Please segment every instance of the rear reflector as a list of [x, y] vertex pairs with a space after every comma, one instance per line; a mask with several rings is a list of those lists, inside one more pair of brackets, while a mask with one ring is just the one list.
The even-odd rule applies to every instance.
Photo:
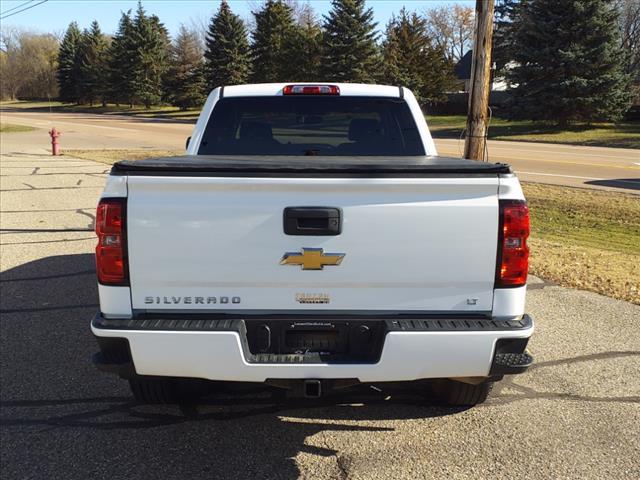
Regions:
[[339, 87], [335, 85], [288, 85], [283, 88], [283, 95], [339, 95], [340, 93]]
[[526, 284], [528, 271], [529, 248], [527, 244], [527, 239], [530, 233], [530, 224], [529, 211], [525, 201], [511, 200], [499, 200], [500, 215], [499, 224], [500, 224], [496, 275], [496, 288], [505, 287], [518, 287]]
[[128, 285], [126, 249], [126, 199], [118, 198], [109, 198], [100, 200], [96, 214], [95, 230], [98, 237], [98, 244], [96, 248], [96, 268], [98, 280], [101, 284], [116, 285]]

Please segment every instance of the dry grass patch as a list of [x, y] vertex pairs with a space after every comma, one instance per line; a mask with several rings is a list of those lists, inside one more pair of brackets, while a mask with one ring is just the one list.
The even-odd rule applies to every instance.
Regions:
[[74, 157], [109, 164], [113, 164], [122, 160], [140, 160], [148, 158], [182, 155], [185, 151], [159, 150], [120, 150], [116, 149], [94, 150], [64, 150], [62, 154]]
[[561, 285], [592, 291], [612, 297], [629, 301], [636, 304], [640, 304], [640, 256], [573, 245], [569, 246], [532, 237], [530, 244], [532, 252], [530, 268], [533, 274]]
[[562, 285], [594, 291], [606, 295], [640, 304], [640, 196], [621, 193], [526, 183], [523, 186], [530, 207], [532, 220], [531, 251], [531, 273]]
[[31, 126], [12, 124], [4, 123], [0, 123], [0, 133], [12, 133], [27, 132], [32, 131], [37, 129]]

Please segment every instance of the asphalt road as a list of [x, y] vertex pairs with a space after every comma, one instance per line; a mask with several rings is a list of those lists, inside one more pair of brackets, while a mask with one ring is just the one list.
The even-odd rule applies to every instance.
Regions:
[[[602, 147], [593, 147], [527, 142], [497, 141], [489, 140], [487, 149], [489, 160], [493, 162], [501, 162], [511, 164], [521, 180], [541, 183], [622, 191], [629, 193], [640, 194], [640, 150]], [[441, 155], [462, 156], [465, 142], [454, 139], [435, 139], [438, 151]]]
[[536, 318], [537, 330], [529, 346], [538, 363], [526, 373], [499, 383], [488, 403], [471, 409], [440, 407], [410, 387], [354, 390], [313, 403], [285, 400], [268, 390], [221, 392], [189, 406], [141, 406], [132, 400], [125, 382], [94, 370], [89, 358], [96, 349], [88, 324], [98, 305], [93, 262], [93, 212], [104, 181], [106, 165], [8, 149], [3, 135], [0, 165], [1, 244], [0, 397], [0, 474], [7, 479], [225, 478], [254, 479], [333, 478], [337, 479], [440, 478], [523, 478], [640, 479], [640, 307], [589, 293], [537, 283], [528, 291], [527, 310]]
[[[512, 164], [521, 179], [535, 182], [623, 191], [640, 194], [640, 150], [628, 149], [501, 141], [488, 141], [489, 160]], [[48, 129], [53, 125], [63, 132], [61, 143], [64, 148], [150, 148], [182, 150], [193, 126], [190, 122], [175, 122], [158, 119], [147, 119], [128, 116], [69, 113], [48, 113], [19, 110], [12, 111], [5, 108], [0, 110], [4, 122], [22, 124]], [[463, 142], [453, 139], [435, 139], [440, 155], [461, 156], [464, 147]], [[49, 138], [45, 130], [26, 134], [30, 144], [43, 148], [49, 148]]]

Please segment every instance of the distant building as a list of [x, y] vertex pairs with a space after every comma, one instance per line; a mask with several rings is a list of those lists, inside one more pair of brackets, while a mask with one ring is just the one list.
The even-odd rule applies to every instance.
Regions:
[[[458, 81], [458, 91], [464, 93], [469, 92], [471, 85], [471, 76], [473, 51], [469, 50], [454, 66], [454, 74]], [[504, 91], [509, 88], [505, 79], [501, 77], [493, 78], [493, 69], [492, 74], [491, 91]]]

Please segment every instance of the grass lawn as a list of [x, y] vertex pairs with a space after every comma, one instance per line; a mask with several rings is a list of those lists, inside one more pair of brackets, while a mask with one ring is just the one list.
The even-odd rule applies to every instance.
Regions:
[[27, 132], [32, 131], [37, 129], [34, 127], [22, 125], [2, 123], [0, 123], [0, 133], [12, 133]]
[[8, 109], [16, 109], [32, 111], [53, 112], [92, 113], [110, 115], [127, 115], [146, 118], [164, 118], [176, 120], [195, 121], [200, 113], [200, 109], [183, 111], [176, 107], [168, 106], [155, 106], [147, 109], [143, 106], [136, 105], [132, 108], [122, 105], [108, 104], [104, 106], [97, 104], [93, 106], [85, 105], [66, 104], [56, 101], [48, 102], [15, 101], [0, 103], [0, 107]]
[[640, 197], [628, 194], [586, 189], [524, 183], [523, 187], [530, 207], [532, 227], [532, 234], [529, 242], [531, 249], [531, 273], [561, 285], [594, 291], [609, 296], [640, 304]]
[[[580, 145], [629, 148], [640, 148], [640, 122], [632, 122], [615, 124], [611, 123], [603, 123], [588, 125], [573, 125], [563, 129], [549, 124], [524, 120], [510, 121], [495, 117], [491, 121], [489, 132], [489, 139], [520, 141], [558, 143]], [[436, 116], [427, 116], [427, 121], [434, 138], [459, 138], [466, 125], [466, 117], [461, 115], [441, 115]]]

